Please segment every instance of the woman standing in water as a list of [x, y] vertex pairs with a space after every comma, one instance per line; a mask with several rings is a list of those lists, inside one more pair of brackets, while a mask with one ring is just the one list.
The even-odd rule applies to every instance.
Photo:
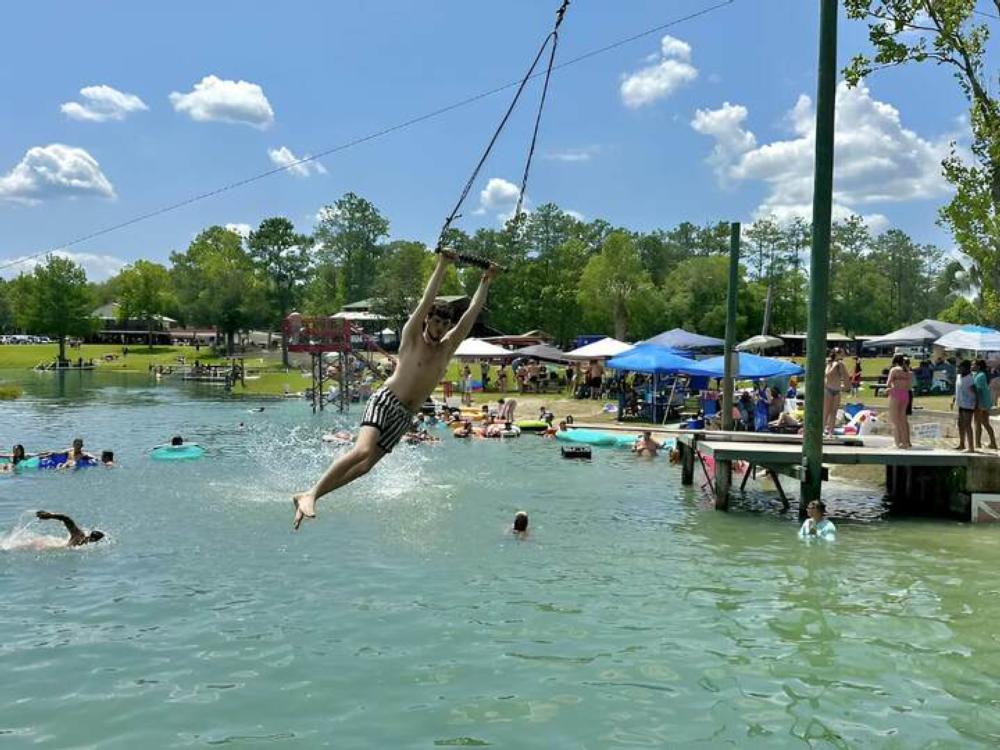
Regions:
[[910, 438], [910, 427], [907, 412], [910, 400], [910, 389], [912, 385], [912, 372], [905, 368], [904, 355], [895, 355], [892, 360], [892, 366], [888, 374], [886, 383], [889, 405], [889, 416], [896, 448], [907, 449], [913, 447]]

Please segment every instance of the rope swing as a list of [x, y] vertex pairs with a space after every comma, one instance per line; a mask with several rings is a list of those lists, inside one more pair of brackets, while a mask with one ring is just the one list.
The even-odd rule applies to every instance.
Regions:
[[[460, 194], [457, 202], [445, 221], [441, 231], [435, 252], [439, 253], [444, 249], [445, 236], [455, 220], [461, 217], [460, 211], [480, 172], [514, 110], [527, 83], [533, 77], [547, 47], [549, 52], [542, 89], [536, 114], [530, 144], [526, 158], [515, 210], [509, 224], [516, 228], [522, 215], [524, 197], [537, 140], [540, 123], [546, 100], [549, 83], [555, 60], [559, 36], [559, 29], [571, 0], [563, 0], [557, 12], [553, 29], [543, 41], [529, 68], [521, 80], [507, 109]], [[461, 263], [486, 269], [491, 265], [490, 261], [479, 257], [461, 253], [453, 253]]]

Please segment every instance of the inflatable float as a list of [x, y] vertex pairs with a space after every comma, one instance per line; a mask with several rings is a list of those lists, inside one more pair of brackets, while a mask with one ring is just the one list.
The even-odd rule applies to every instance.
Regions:
[[[570, 443], [623, 448], [631, 449], [639, 436], [634, 434], [617, 434], [587, 429], [574, 429], [565, 431], [559, 431], [554, 434], [557, 439]], [[661, 450], [666, 450], [674, 447], [674, 441], [670, 439], [660, 443]]]
[[545, 421], [539, 420], [520, 420], [515, 422], [515, 425], [520, 428], [521, 431], [543, 431], [547, 429], [548, 425]]
[[165, 461], [199, 459], [204, 455], [206, 449], [195, 443], [186, 443], [181, 445], [163, 445], [153, 448], [151, 452], [151, 459]]

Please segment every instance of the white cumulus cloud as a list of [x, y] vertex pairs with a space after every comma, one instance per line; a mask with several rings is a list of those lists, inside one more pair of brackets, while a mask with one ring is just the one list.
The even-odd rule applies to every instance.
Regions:
[[250, 125], [262, 129], [269, 127], [274, 121], [274, 112], [260, 85], [242, 80], [238, 81], [221, 79], [214, 75], [208, 75], [194, 85], [193, 90], [187, 93], [171, 92], [169, 98], [175, 110], [189, 115], [193, 120], [202, 122], [213, 121]]
[[240, 236], [241, 238], [246, 239], [252, 230], [252, 227], [246, 223], [226, 223], [224, 228]]
[[77, 120], [97, 122], [112, 120], [121, 121], [130, 113], [148, 110], [148, 106], [136, 95], [120, 91], [106, 85], [97, 85], [81, 88], [80, 93], [83, 102], [72, 101], [63, 103], [59, 108], [66, 116]]
[[[126, 266], [126, 261], [114, 256], [103, 254], [56, 250], [50, 254], [69, 259], [83, 267], [89, 281], [103, 281], [119, 273]], [[35, 267], [46, 263], [46, 255], [34, 257], [23, 256], [6, 260], [0, 259], [0, 264], [13, 264], [2, 270], [0, 274], [6, 278], [14, 278], [22, 273], [31, 273]]]
[[[838, 86], [836, 103], [834, 217], [841, 218], [879, 204], [938, 198], [947, 193], [949, 188], [941, 174], [940, 162], [949, 153], [950, 145], [948, 138], [927, 139], [904, 127], [898, 110], [890, 104], [876, 100], [865, 85], [853, 89], [842, 83]], [[811, 215], [815, 144], [813, 103], [807, 95], [801, 95], [787, 116], [794, 137], [759, 145], [754, 134], [745, 127], [747, 108], [726, 103], [718, 110], [698, 110], [690, 124], [696, 131], [714, 137], [716, 144], [709, 161], [723, 184], [750, 181], [761, 181], [769, 187], [769, 193], [757, 211], [757, 215], [774, 215], [780, 220]], [[876, 225], [887, 220], [880, 213], [867, 216]]]
[[691, 82], [697, 78], [698, 70], [690, 63], [691, 47], [688, 43], [668, 35], [662, 38], [659, 60], [654, 55], [652, 59], [647, 58], [652, 64], [633, 73], [624, 75], [620, 85], [620, 93], [623, 103], [630, 108], [638, 108], [668, 96], [682, 86]]
[[302, 157], [296, 156], [286, 145], [275, 149], [268, 149], [268, 155], [272, 163], [280, 167], [287, 167], [286, 171], [297, 177], [307, 177], [313, 174], [326, 174], [328, 170], [318, 161], [307, 161], [299, 163], [303, 157], [308, 159], [308, 155]]
[[64, 196], [74, 197], [92, 195], [108, 198], [115, 198], [113, 186], [101, 170], [98, 162], [84, 149], [57, 143], [30, 148], [20, 162], [4, 175], [0, 175], [0, 201], [5, 200], [30, 204], [34, 204], [49, 198]]
[[587, 162], [600, 153], [602, 148], [598, 145], [590, 145], [586, 146], [573, 148], [567, 148], [560, 151], [549, 152], [544, 155], [545, 159], [572, 163]]

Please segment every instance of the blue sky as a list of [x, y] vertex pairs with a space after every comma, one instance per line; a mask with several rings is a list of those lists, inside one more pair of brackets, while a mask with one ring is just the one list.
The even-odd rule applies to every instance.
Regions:
[[[269, 151], [312, 154], [519, 77], [551, 23], [555, 0], [507, 0], [502, 3], [427, 1], [245, 3], [176, 1], [169, 4], [44, 2], [13, 4], [5, 12], [7, 58], [21, 63], [0, 68], [0, 263], [48, 248], [274, 167]], [[811, 0], [736, 0], [730, 5], [555, 73], [527, 197], [528, 207], [550, 201], [586, 216], [641, 230], [720, 219], [747, 221], [760, 214], [794, 215], [811, 201], [810, 101], [814, 97], [818, 2]], [[305, 232], [311, 229], [317, 210], [351, 190], [371, 199], [390, 220], [392, 237], [432, 241], [507, 101], [508, 92], [322, 160], [323, 173], [281, 174], [72, 247], [93, 278], [99, 279], [139, 257], [163, 261], [209, 224], [256, 224], [266, 216], [287, 215]], [[898, 225], [917, 239], [950, 247], [949, 237], [935, 226], [936, 209], [948, 198], [935, 161], [964, 130], [965, 103], [949, 73], [928, 67], [881, 73], [862, 91], [842, 92], [838, 210], [870, 216], [875, 226]], [[712, 5], [714, 0], [575, 0], [564, 23], [559, 55], [562, 60]], [[470, 197], [461, 226], [496, 225], [510, 204], [529, 136], [530, 106], [516, 116]], [[841, 19], [840, 62], [866, 46], [866, 27]]]

